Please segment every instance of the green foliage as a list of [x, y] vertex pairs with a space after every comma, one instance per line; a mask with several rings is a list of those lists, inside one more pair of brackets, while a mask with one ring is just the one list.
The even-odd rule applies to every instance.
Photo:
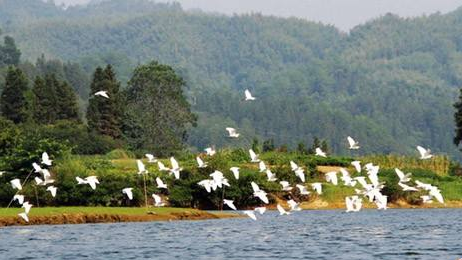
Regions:
[[1, 95], [0, 100], [0, 111], [2, 116], [16, 123], [23, 123], [27, 121], [29, 117], [29, 111], [28, 113], [29, 106], [28, 101], [26, 98], [26, 92], [28, 89], [28, 81], [24, 73], [20, 69], [13, 67], [9, 67], [6, 75], [4, 88]]
[[[190, 106], [183, 94], [184, 80], [176, 74], [172, 67], [154, 61], [146, 65], [142, 65], [136, 68], [130, 81], [126, 94], [128, 115], [132, 121], [123, 122], [126, 124], [129, 123], [135, 124], [124, 127], [125, 131], [125, 136], [133, 148], [137, 149], [154, 151], [157, 154], [168, 154], [183, 147], [183, 143], [187, 138], [187, 129], [189, 125], [194, 125], [196, 121], [196, 117], [190, 110]], [[136, 129], [135, 133], [131, 132]]]
[[1, 44], [0, 47], [0, 67], [3, 66], [16, 66], [19, 64], [21, 53], [19, 49], [16, 46], [15, 42], [13, 38], [9, 36], [5, 36], [4, 38], [4, 42], [3, 47]]

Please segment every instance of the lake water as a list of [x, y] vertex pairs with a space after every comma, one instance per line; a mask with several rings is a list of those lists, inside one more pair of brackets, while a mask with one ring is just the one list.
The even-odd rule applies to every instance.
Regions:
[[10, 260], [19, 259], [189, 259], [298, 259], [349, 259], [353, 260], [370, 259], [439, 259], [455, 260], [462, 257], [462, 209], [436, 209], [434, 210], [390, 210], [384, 211], [366, 210], [352, 214], [339, 211], [304, 211], [281, 217], [277, 216], [276, 212], [267, 212], [256, 221], [249, 219], [232, 219], [197, 221], [103, 224], [47, 226], [10, 227], [0, 229], [0, 259]]

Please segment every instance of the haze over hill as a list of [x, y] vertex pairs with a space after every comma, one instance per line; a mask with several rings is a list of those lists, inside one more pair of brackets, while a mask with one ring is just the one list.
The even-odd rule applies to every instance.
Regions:
[[[187, 82], [187, 94], [199, 118], [198, 127], [191, 131], [190, 144], [199, 149], [212, 145], [219, 147], [234, 145], [248, 147], [253, 137], [264, 139], [272, 138], [277, 145], [286, 144], [294, 147], [301, 141], [308, 145], [316, 137], [326, 139], [335, 152], [346, 154], [346, 136], [351, 135], [360, 140], [363, 153], [415, 153], [415, 145], [429, 146], [436, 152], [459, 154], [452, 143], [453, 131], [453, 105], [462, 82], [462, 9], [447, 14], [405, 19], [390, 14], [360, 26], [346, 34], [333, 27], [298, 19], [287, 19], [258, 15], [226, 16], [184, 11], [179, 5], [156, 4], [142, 0], [117, 0], [90, 6], [63, 10], [52, 5], [32, 0], [17, 1], [5, 0], [0, 3], [0, 26], [6, 33], [15, 37], [23, 53], [23, 59], [33, 61], [43, 53], [48, 57], [79, 62], [89, 74], [98, 65], [113, 64], [117, 70], [119, 78], [126, 82], [134, 65], [155, 59], [175, 67]], [[227, 140], [224, 129], [229, 126], [236, 127], [243, 136], [237, 140]], [[250, 104], [242, 102], [242, 95], [245, 88], [250, 88], [258, 100]]]
[[[325, 24], [332, 24], [345, 31], [369, 20], [389, 13], [393, 13], [403, 17], [412, 17], [439, 12], [445, 13], [453, 10], [462, 5], [462, 0], [419, 0], [417, 5], [415, 0], [249, 0], [156, 0], [156, 2], [180, 2], [185, 9], [200, 9], [209, 12], [216, 12], [228, 14], [240, 14], [254, 12], [259, 12], [266, 15], [274, 15], [284, 17], [288, 17], [292, 16], [306, 19], [312, 21], [319, 21]], [[90, 0], [54, 0], [59, 4], [63, 3], [67, 5], [84, 4], [90, 2]]]

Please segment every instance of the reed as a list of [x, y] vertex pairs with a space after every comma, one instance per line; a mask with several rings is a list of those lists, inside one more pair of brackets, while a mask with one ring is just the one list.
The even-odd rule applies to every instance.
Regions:
[[449, 174], [450, 161], [447, 156], [436, 156], [430, 159], [426, 160], [421, 160], [415, 157], [404, 156], [396, 155], [372, 155], [360, 158], [362, 162], [371, 162], [379, 166], [384, 169], [391, 169], [395, 168], [406, 169], [420, 169], [429, 170], [441, 176], [445, 176]]

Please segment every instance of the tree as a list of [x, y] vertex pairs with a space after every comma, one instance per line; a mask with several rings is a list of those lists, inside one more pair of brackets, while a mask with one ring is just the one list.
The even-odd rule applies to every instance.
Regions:
[[[93, 78], [88, 108], [87, 111], [87, 118], [89, 130], [104, 135], [117, 139], [121, 137], [121, 128], [123, 101], [120, 91], [120, 83], [117, 81], [116, 76], [111, 66], [109, 64], [104, 70], [100, 67], [96, 68]], [[100, 91], [106, 91], [109, 97], [108, 99], [100, 96], [96, 96], [93, 94]]]
[[5, 65], [12, 65], [16, 66], [19, 64], [21, 53], [19, 49], [16, 46], [15, 42], [13, 38], [9, 36], [5, 36], [4, 38], [4, 42], [3, 46], [0, 46], [0, 66]]
[[263, 142], [263, 144], [262, 151], [265, 152], [274, 151], [275, 149], [274, 141], [271, 137], [271, 139], [268, 139]]
[[33, 94], [33, 117], [36, 123], [41, 124], [49, 124], [53, 123], [56, 119], [57, 115], [56, 106], [57, 99], [56, 90], [57, 79], [52, 75], [48, 75], [45, 80], [40, 77], [36, 77], [32, 90]]
[[59, 97], [56, 103], [57, 107], [57, 120], [69, 120], [73, 121], [80, 122], [79, 107], [76, 94], [73, 88], [65, 81], [60, 84], [60, 85], [56, 90], [57, 96]]
[[454, 119], [456, 128], [455, 129], [455, 136], [453, 140], [454, 143], [457, 147], [462, 141], [462, 89], [460, 89], [459, 99], [454, 105], [454, 107], [456, 110], [454, 114]]
[[258, 138], [253, 138], [251, 148], [252, 146], [252, 150], [256, 153], [259, 153], [260, 151], [260, 147]]
[[[142, 134], [138, 133], [134, 135], [128, 131], [124, 133], [131, 145], [138, 144], [134, 149], [140, 149], [147, 150], [163, 154], [169, 153], [182, 148], [187, 138], [187, 130], [190, 125], [194, 126], [197, 119], [190, 109], [190, 105], [183, 94], [184, 80], [176, 74], [172, 67], [154, 61], [146, 65], [142, 65], [136, 68], [126, 90], [127, 111], [126, 116], [130, 117], [133, 124], [141, 128], [135, 127], [135, 129], [142, 131]], [[139, 136], [140, 139], [130, 140], [129, 136]], [[129, 126], [123, 128], [129, 130]]]
[[26, 96], [26, 92], [28, 89], [28, 81], [24, 73], [20, 69], [10, 66], [8, 70], [6, 75], [4, 88], [0, 98], [0, 105], [1, 115], [8, 119], [12, 121], [16, 124], [25, 122], [29, 119], [28, 102]]
[[330, 151], [328, 144], [326, 140], [323, 140], [321, 143], [321, 150], [326, 153], [329, 153], [329, 149]]
[[300, 142], [297, 146], [297, 151], [301, 154], [307, 154], [307, 150], [305, 144], [302, 142]]

